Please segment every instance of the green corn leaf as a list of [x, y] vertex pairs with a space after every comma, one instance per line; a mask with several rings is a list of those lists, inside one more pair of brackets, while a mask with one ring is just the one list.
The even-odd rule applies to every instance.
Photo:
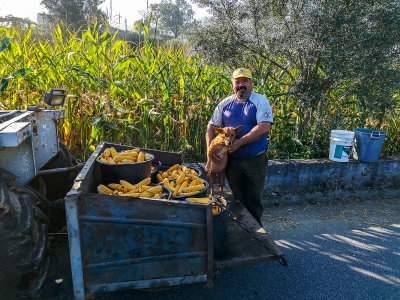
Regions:
[[7, 49], [8, 50], [12, 49], [11, 48], [11, 46], [10, 41], [14, 38], [12, 37], [6, 37], [2, 39], [0, 46], [0, 53]]
[[8, 86], [9, 80], [8, 78], [4, 78], [1, 80], [0, 93], [4, 91], [5, 91]]
[[22, 68], [11, 74], [11, 77], [15, 79], [19, 79], [24, 77], [29, 74], [33, 72], [34, 71], [30, 68]]

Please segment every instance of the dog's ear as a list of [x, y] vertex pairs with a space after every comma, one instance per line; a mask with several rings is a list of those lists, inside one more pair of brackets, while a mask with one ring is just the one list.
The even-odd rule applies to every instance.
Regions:
[[235, 129], [234, 127], [235, 134], [238, 134], [241, 130], [243, 126], [241, 125], [237, 126]]
[[222, 132], [223, 134], [223, 128], [222, 128], [212, 125], [215, 131], [216, 131], [221, 134]]

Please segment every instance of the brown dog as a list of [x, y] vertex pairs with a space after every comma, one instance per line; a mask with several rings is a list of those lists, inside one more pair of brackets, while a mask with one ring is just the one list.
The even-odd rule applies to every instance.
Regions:
[[[213, 127], [219, 134], [212, 140], [207, 152], [207, 163], [206, 167], [207, 175], [207, 180], [211, 188], [211, 195], [215, 194], [213, 186], [214, 182], [219, 182], [220, 189], [223, 196], [224, 176], [224, 171], [228, 161], [228, 149], [233, 143], [237, 134], [239, 133], [242, 128], [242, 124], [236, 128], [228, 127], [221, 128], [214, 126]], [[220, 162], [218, 163], [212, 160], [213, 155], [219, 158]]]

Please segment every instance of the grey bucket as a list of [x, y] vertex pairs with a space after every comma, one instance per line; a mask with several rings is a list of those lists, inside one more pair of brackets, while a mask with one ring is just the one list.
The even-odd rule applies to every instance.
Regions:
[[356, 157], [359, 161], [366, 162], [377, 162], [379, 158], [382, 146], [386, 136], [386, 132], [371, 129], [361, 128], [354, 129], [355, 135], [355, 151]]

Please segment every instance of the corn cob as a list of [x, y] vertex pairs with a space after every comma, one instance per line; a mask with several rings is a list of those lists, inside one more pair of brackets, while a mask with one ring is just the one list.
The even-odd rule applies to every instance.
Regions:
[[180, 186], [177, 193], [178, 197], [183, 191], [183, 189], [187, 188], [188, 184], [187, 180], [186, 182], [185, 180]]
[[142, 193], [138, 192], [127, 192], [129, 193], [125, 193], [121, 195], [123, 196], [138, 197], [140, 197], [140, 194]]
[[191, 180], [195, 180], [200, 184], [204, 184], [204, 180], [202, 178], [195, 176], [191, 176], [191, 178], [190, 176]]
[[98, 184], [97, 190], [99, 194], [107, 194], [111, 195], [113, 194], [113, 190], [110, 189], [104, 185], [100, 184], [99, 186]]
[[138, 192], [142, 192], [147, 191], [153, 188], [152, 186], [146, 185], [142, 185], [144, 186], [139, 186], [141, 187], [134, 189], [137, 190]]
[[121, 184], [111, 183], [109, 185], [108, 183], [108, 187], [111, 189], [116, 190], [122, 190], [123, 188]]
[[100, 160], [101, 162], [108, 163], [108, 160], [105, 158], [101, 157]]
[[152, 186], [149, 190], [148, 188], [147, 192], [157, 193], [161, 193], [162, 192], [162, 188], [159, 184], [158, 186]]
[[105, 157], [109, 157], [111, 154], [110, 153], [110, 149], [108, 148], [106, 149], [105, 149], [102, 155]]
[[135, 161], [127, 159], [122, 160], [119, 164], [128, 164], [135, 163]]
[[109, 164], [116, 164], [115, 160], [111, 157], [108, 157], [107, 159]]
[[113, 158], [118, 155], [118, 154], [115, 148], [114, 147], [110, 147], [112, 148], [108, 148], [110, 149], [110, 153]]
[[209, 198], [186, 198], [186, 201], [196, 203], [200, 203], [207, 204], [211, 201], [213, 201]]
[[173, 170], [172, 173], [169, 173], [167, 174], [171, 174], [167, 176], [170, 177], [170, 179], [175, 179], [179, 177], [178, 170]]
[[144, 152], [141, 151], [141, 153], [140, 151], [137, 159], [137, 162], [141, 162], [145, 161], [145, 156]]
[[115, 156], [114, 159], [116, 162], [122, 162], [124, 160], [131, 160], [132, 162], [133, 158], [132, 160], [132, 156], [118, 154], [118, 155]]
[[177, 184], [182, 184], [186, 177], [184, 174], [182, 174], [177, 178], [176, 183]]
[[179, 169], [180, 165], [178, 164], [176, 164], [172, 166], [166, 171], [167, 174], [175, 170]]
[[205, 185], [204, 184], [200, 184], [198, 185], [197, 185], [189, 187], [182, 189], [182, 192], [187, 193], [191, 192], [194, 193], [205, 189]]
[[160, 173], [159, 172], [156, 176], [157, 179], [161, 182], [165, 181], [164, 180], [164, 179]]
[[136, 189], [142, 186], [144, 186], [148, 185], [151, 181], [151, 179], [149, 178], [147, 178], [134, 185], [134, 189]]
[[198, 184], [197, 180], [193, 180], [193, 182], [192, 180], [188, 187], [194, 186]]
[[140, 197], [143, 197], [150, 198], [154, 196], [154, 193], [147, 191], [140, 193]]

